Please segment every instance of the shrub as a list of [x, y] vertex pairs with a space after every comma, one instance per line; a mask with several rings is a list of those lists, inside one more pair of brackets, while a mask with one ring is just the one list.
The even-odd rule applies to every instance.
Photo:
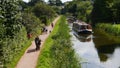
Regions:
[[100, 23], [101, 24], [97, 24], [96, 27], [101, 29], [111, 34], [118, 36], [120, 35], [120, 25], [118, 24], [113, 24], [115, 25], [110, 24]]
[[2, 55], [0, 57], [3, 59], [1, 60], [0, 61], [3, 61], [1, 62], [5, 65], [3, 66], [6, 67], [12, 68], [9, 66], [13, 61], [14, 59], [18, 57], [18, 56], [22, 50], [26, 45], [26, 44], [28, 41], [26, 35], [27, 33], [25, 28], [23, 27], [21, 28], [19, 33], [15, 33], [17, 34], [13, 37], [15, 38], [11, 38], [7, 37], [3, 38], [0, 42], [0, 45], [2, 48], [1, 47], [2, 51], [1, 49]]

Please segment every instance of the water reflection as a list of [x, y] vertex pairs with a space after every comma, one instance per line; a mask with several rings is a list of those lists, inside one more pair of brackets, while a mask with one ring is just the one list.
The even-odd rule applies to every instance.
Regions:
[[92, 34], [85, 34], [87, 35], [82, 34], [77, 36], [75, 35], [77, 39], [78, 37], [79, 41], [84, 42], [91, 42], [92, 38]]
[[72, 38], [71, 39], [74, 46], [72, 47], [74, 48], [76, 53], [79, 58], [80, 56], [80, 63], [82, 66], [82, 68], [120, 68], [120, 58], [119, 60], [120, 54], [120, 37], [114, 37], [99, 30], [94, 30], [94, 34], [92, 35], [87, 35], [89, 36], [83, 35], [77, 35], [73, 30], [72, 32], [71, 26], [71, 25], [69, 26], [71, 31], [70, 33], [72, 36]]
[[108, 58], [106, 62], [102, 62], [102, 63], [104, 66], [104, 68], [120, 68], [120, 58], [119, 60], [120, 54], [120, 48], [119, 47], [115, 49], [112, 55], [107, 54]]
[[120, 58], [119, 60], [120, 54], [120, 38], [118, 37], [112, 36], [104, 32], [100, 31], [94, 30], [95, 34], [94, 32], [94, 36], [97, 36], [97, 38], [94, 38], [95, 48], [96, 46], [100, 59], [101, 63], [104, 67], [105, 68], [120, 68]]
[[92, 35], [85, 36], [79, 35], [77, 35], [74, 31], [72, 32], [71, 33], [72, 37], [72, 41], [74, 45], [73, 48], [74, 48], [76, 53], [78, 57], [82, 57], [80, 59], [82, 58], [81, 63], [80, 61], [82, 68], [103, 68], [100, 64], [100, 60], [97, 52], [93, 42]]
[[[73, 48], [74, 48], [76, 53], [78, 57], [82, 57], [80, 59], [82, 58], [83, 59], [79, 61], [81, 61], [80, 63], [82, 64], [82, 68], [119, 68], [120, 66], [120, 58], [119, 60], [120, 54], [120, 45], [116, 44], [112, 41], [113, 44], [110, 45], [111, 40], [108, 38], [103, 38], [103, 34], [101, 37], [96, 35], [94, 39], [93, 37], [95, 36], [90, 35], [86, 36], [88, 35], [77, 35], [74, 31], [70, 33], [72, 36], [72, 38], [71, 38], [74, 45]], [[103, 44], [101, 41], [101, 40], [105, 42]], [[96, 42], [97, 40], [97, 44]], [[103, 39], [100, 39], [101, 38]]]

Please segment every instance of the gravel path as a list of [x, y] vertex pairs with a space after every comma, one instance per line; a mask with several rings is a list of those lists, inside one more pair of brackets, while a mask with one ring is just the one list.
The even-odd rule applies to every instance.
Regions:
[[[28, 48], [25, 52], [24, 54], [19, 61], [16, 67], [17, 68], [36, 68], [37, 61], [41, 50], [37, 51], [35, 51], [35, 47], [36, 48], [34, 40], [33, 39], [31, 46], [29, 47]], [[39, 35], [39, 37], [41, 40], [42, 41], [41, 44], [40, 49], [42, 47], [44, 42], [45, 42], [46, 39], [49, 35], [50, 33], [48, 32], [53, 30], [53, 29], [50, 24], [49, 26], [47, 26], [48, 31], [47, 34], [45, 34]], [[55, 24], [60, 17], [57, 17], [53, 22], [54, 26]]]

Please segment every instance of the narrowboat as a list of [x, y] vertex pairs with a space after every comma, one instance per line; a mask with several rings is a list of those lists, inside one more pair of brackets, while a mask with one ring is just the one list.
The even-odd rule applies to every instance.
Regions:
[[72, 29], [79, 34], [92, 34], [93, 33], [92, 30], [92, 26], [89, 24], [85, 23], [81, 22], [83, 23], [79, 22], [74, 22], [73, 25]]

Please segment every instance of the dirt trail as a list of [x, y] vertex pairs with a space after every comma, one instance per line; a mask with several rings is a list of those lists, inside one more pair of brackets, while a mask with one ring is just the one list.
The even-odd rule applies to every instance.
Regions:
[[[33, 39], [31, 46], [29, 47], [28, 48], [25, 52], [24, 54], [19, 61], [16, 67], [17, 68], [35, 68], [37, 63], [38, 58], [41, 50], [37, 51], [35, 51], [35, 47], [36, 48], [34, 40]], [[43, 34], [38, 37], [40, 38], [42, 42], [41, 41], [41, 46], [39, 47], [42, 47], [44, 42], [49, 35], [50, 33], [48, 32], [53, 30], [53, 29], [50, 24], [49, 26], [47, 26], [48, 31], [47, 34]], [[57, 17], [53, 22], [54, 26], [55, 24], [60, 17]]]

